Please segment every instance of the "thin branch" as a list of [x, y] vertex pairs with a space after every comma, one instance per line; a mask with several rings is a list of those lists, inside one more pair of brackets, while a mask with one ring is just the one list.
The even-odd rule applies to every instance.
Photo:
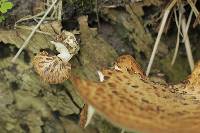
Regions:
[[57, 11], [59, 7], [59, 3], [55, 6], [54, 7], [53, 12], [51, 14], [50, 18], [55, 18], [56, 14]]
[[182, 29], [184, 37], [184, 41], [187, 55], [190, 67], [191, 71], [192, 71], [194, 67], [194, 63], [193, 56], [191, 50], [190, 42], [189, 39], [186, 29], [186, 21], [184, 16], [183, 15], [182, 19], [181, 23], [182, 22], [181, 26], [182, 24]]
[[[175, 10], [174, 8], [174, 10], [175, 22], [177, 27], [181, 25], [180, 22], [181, 24], [181, 20], [183, 13], [183, 11], [180, 12], [180, 8], [178, 11], [179, 11], [179, 17], [178, 19], [177, 14]], [[183, 34], [180, 30], [180, 34], [183, 38]]]
[[196, 7], [195, 5], [191, 0], [187, 0], [187, 1], [191, 7], [196, 17], [200, 16], [199, 15], [199, 12]]
[[59, 2], [58, 15], [57, 17], [60, 22], [62, 19], [62, 7], [63, 9], [62, 4], [63, 4], [62, 1], [62, 0]]
[[[191, 9], [188, 19], [186, 27], [186, 32], [188, 32], [191, 22], [193, 13], [194, 13], [192, 9]], [[194, 0], [194, 4], [196, 4], [197, 0]]]
[[193, 13], [193, 11], [191, 10], [189, 15], [186, 27], [186, 31], [188, 32], [191, 22]]
[[176, 4], [177, 0], [173, 0], [170, 4], [166, 9], [164, 13], [164, 14], [161, 24], [158, 34], [157, 39], [156, 37], [156, 41], [154, 45], [153, 51], [151, 55], [150, 59], [146, 72], [146, 76], [148, 76], [150, 72], [152, 64], [153, 64], [153, 62], [158, 46], [158, 45], [160, 41], [164, 28], [168, 17], [171, 10], [174, 6]]
[[181, 29], [180, 28], [182, 16], [183, 14], [182, 10], [179, 9], [179, 20], [177, 20], [177, 15], [175, 9], [174, 12], [175, 16], [176, 20], [175, 18], [178, 31], [177, 34], [177, 38], [175, 50], [173, 58], [171, 64], [173, 66], [175, 62], [178, 52], [180, 41]]
[[27, 16], [23, 18], [22, 18], [15, 22], [15, 27], [17, 24], [18, 23], [32, 19], [33, 19], [42, 15], [46, 12], [43, 11], [33, 16]]
[[12, 62], [14, 63], [22, 51], [28, 44], [30, 40], [36, 31], [44, 20], [45, 18], [49, 13], [56, 3], [56, 2], [60, 0], [55, 0], [53, 4], [52, 2], [52, 5], [48, 8], [46, 12], [42, 18], [39, 22], [34, 28], [30, 34], [25, 41], [19, 50], [11, 61]]

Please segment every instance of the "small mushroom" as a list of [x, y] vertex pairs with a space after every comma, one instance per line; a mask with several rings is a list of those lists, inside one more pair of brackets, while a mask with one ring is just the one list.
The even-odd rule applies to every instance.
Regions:
[[51, 41], [51, 43], [55, 45], [56, 49], [59, 53], [57, 56], [49, 53], [45, 51], [39, 53], [34, 57], [33, 61], [33, 65], [36, 71], [40, 76], [43, 80], [51, 84], [55, 84], [64, 82], [64, 80], [67, 80], [70, 76], [71, 69], [71, 65], [68, 61], [78, 52], [79, 48], [78, 44], [75, 37], [72, 33], [66, 31], [62, 31], [61, 34], [57, 35], [55, 41]]
[[77, 54], [79, 50], [80, 49], [77, 41], [76, 42], [76, 38], [73, 33], [67, 31], [63, 31], [58, 35], [56, 36], [55, 40], [58, 44], [59, 41], [61, 43], [69, 50], [70, 54]]
[[66, 81], [69, 77], [71, 72], [71, 64], [65, 61], [61, 60], [58, 56], [54, 55], [52, 55], [44, 51], [39, 53], [34, 57], [33, 61], [33, 65], [36, 71], [40, 76], [43, 80], [51, 84], [55, 84], [64, 82], [65, 79]]

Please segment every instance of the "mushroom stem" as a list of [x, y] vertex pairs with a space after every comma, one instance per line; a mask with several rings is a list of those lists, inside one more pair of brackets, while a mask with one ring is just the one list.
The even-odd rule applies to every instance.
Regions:
[[64, 46], [65, 45], [59, 42], [51, 41], [51, 43], [55, 45], [56, 49], [60, 54], [56, 55], [64, 61], [68, 61], [67, 62], [73, 57], [73, 54], [70, 54], [69, 50]]

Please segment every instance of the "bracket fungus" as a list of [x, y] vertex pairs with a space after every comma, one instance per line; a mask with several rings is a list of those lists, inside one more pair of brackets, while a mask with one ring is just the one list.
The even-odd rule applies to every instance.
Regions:
[[84, 80], [73, 76], [70, 79], [80, 95], [87, 104], [92, 106], [97, 112], [112, 123], [118, 126], [127, 130], [134, 131], [144, 132], [149, 133], [179, 133], [177, 132], [187, 133], [189, 132], [198, 133], [200, 129], [200, 84], [199, 80], [200, 70], [200, 62], [196, 67], [191, 75], [184, 81], [178, 84], [174, 85], [165, 85], [153, 82], [142, 74], [143, 73], [140, 68], [136, 63], [131, 56], [123, 56], [117, 62], [119, 69], [112, 68], [103, 70], [104, 80], [103, 82], [97, 82]]
[[35, 70], [40, 76], [43, 80], [51, 84], [56, 84], [64, 82], [64, 80], [66, 80], [70, 77], [71, 71], [71, 65], [68, 61], [76, 54], [78, 53], [79, 47], [79, 46], [74, 35], [71, 32], [63, 31], [62, 30], [61, 34], [57, 35], [55, 39], [57, 41], [51, 41], [51, 43], [55, 45], [56, 49], [59, 53], [58, 55], [51, 54], [45, 51], [43, 51], [39, 53], [34, 57], [33, 61], [33, 65], [35, 69]]

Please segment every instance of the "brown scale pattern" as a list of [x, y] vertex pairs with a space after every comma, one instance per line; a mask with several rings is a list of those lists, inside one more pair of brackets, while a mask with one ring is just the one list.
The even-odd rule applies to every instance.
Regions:
[[84, 99], [86, 103], [93, 106], [97, 111], [101, 115], [114, 124], [120, 127], [135, 131], [150, 133], [189, 133], [187, 132], [200, 133], [200, 93], [200, 86], [198, 76], [199, 78], [200, 71], [199, 69], [200, 65], [198, 64], [191, 76], [188, 79], [181, 83], [176, 85], [162, 85], [151, 81], [146, 77], [144, 75], [140, 68], [132, 57], [126, 55], [124, 58], [120, 57], [120, 61], [116, 63], [123, 69], [119, 70], [109, 69], [102, 71], [106, 78], [104, 82], [95, 82], [83, 80], [75, 77], [71, 79], [79, 94]]
[[35, 70], [40, 76], [43, 80], [51, 84], [56, 84], [64, 82], [64, 80], [67, 80], [69, 78], [71, 70], [71, 66], [70, 63], [62, 61], [60, 58], [55, 55], [51, 55], [44, 51], [39, 53], [34, 57], [33, 61], [33, 65], [35, 69]]

